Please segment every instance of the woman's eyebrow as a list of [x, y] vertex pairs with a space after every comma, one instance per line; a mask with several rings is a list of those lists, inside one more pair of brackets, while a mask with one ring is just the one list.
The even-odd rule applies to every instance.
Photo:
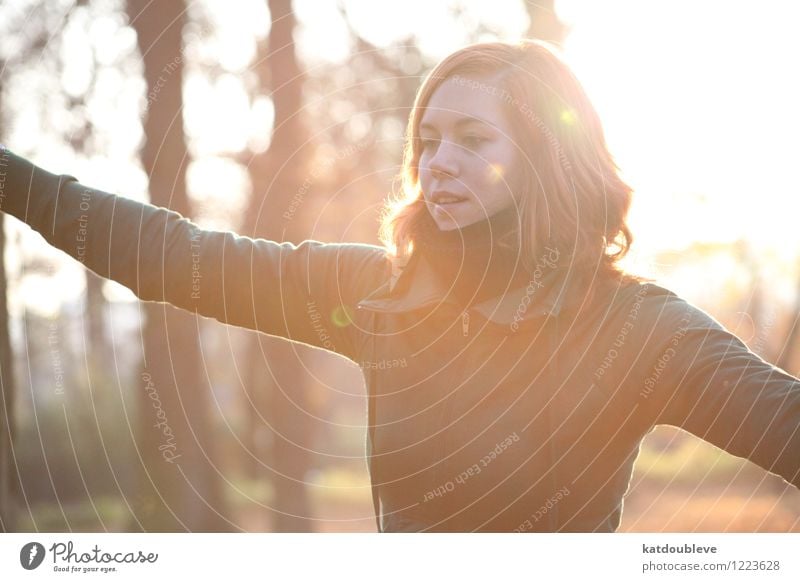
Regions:
[[[477, 117], [469, 117], [465, 116], [460, 118], [455, 122], [455, 126], [460, 129], [465, 126], [472, 125], [477, 125], [484, 126], [490, 129], [495, 129], [495, 126], [488, 121]], [[437, 129], [435, 126], [427, 122], [420, 124], [420, 131], [427, 130], [436, 131]]]

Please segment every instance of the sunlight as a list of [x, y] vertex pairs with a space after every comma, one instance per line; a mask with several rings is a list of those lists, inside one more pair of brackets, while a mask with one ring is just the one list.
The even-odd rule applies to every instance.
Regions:
[[609, 144], [626, 178], [637, 191], [631, 215], [637, 245], [649, 251], [687, 246], [697, 239], [727, 243], [744, 237], [758, 248], [778, 249], [787, 258], [797, 256], [797, 238], [793, 224], [800, 209], [800, 181], [794, 169], [800, 154], [800, 113], [794, 104], [800, 101], [800, 83], [794, 71], [800, 44], [795, 28], [799, 11], [796, 4], [772, 2], [677, 2], [645, 3], [623, 0], [599, 4], [582, 0], [561, 0], [556, 4], [560, 16], [574, 28], [565, 43], [566, 58], [584, 84], [603, 121]]
[[500, 164], [490, 164], [490, 170], [491, 174], [490, 178], [495, 182], [498, 182], [504, 179], [505, 173], [505, 168]]

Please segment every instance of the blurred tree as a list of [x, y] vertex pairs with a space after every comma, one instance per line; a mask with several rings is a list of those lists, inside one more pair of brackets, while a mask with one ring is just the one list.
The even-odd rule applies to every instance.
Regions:
[[[142, 404], [139, 430], [142, 457], [147, 478], [141, 481], [140, 520], [147, 531], [224, 531], [231, 528], [224, 511], [220, 483], [215, 474], [215, 438], [209, 410], [210, 387], [201, 372], [197, 316], [160, 304], [145, 304], [144, 361], [138, 392]], [[137, 40], [143, 61], [148, 97], [144, 123], [145, 140], [142, 152], [142, 163], [148, 175], [151, 203], [169, 208], [191, 217], [186, 188], [186, 171], [188, 156], [183, 123], [183, 77], [184, 59], [182, 39], [186, 10], [184, 1], [152, 3], [148, 0], [130, 0], [128, 4], [129, 20], [137, 34]], [[162, 429], [154, 427], [156, 422], [145, 387], [150, 382], [158, 394], [174, 437], [176, 460], [168, 462], [159, 449], [164, 440]]]
[[[0, 531], [7, 532], [16, 531], [23, 516], [18, 507], [20, 493], [25, 493], [19, 466], [27, 460], [19, 456], [17, 422], [14, 414], [17, 398], [14, 371], [14, 355], [9, 332], [9, 316], [7, 298], [8, 289], [11, 278], [6, 268], [5, 257], [7, 243], [6, 228], [8, 221], [5, 215], [0, 215]], [[47, 46], [46, 24], [36, 6], [30, 7], [31, 15], [24, 15], [8, 6], [0, 5], [0, 37], [4, 41], [0, 46], [0, 143], [8, 139], [7, 130], [5, 100], [8, 79], [12, 71], [18, 72], [24, 69], [26, 58], [33, 54], [40, 55]], [[19, 33], [24, 16], [28, 16], [32, 24], [23, 39]], [[0, 159], [0, 175], [3, 171], [3, 163]]]
[[[11, 448], [13, 429], [12, 418], [14, 390], [13, 385], [13, 355], [8, 332], [8, 315], [6, 299], [7, 286], [6, 282], [5, 253], [6, 236], [5, 231], [5, 215], [0, 215], [0, 532], [14, 532], [14, 523], [12, 493], [12, 453]], [[3, 141], [2, 129], [4, 125], [2, 121], [2, 104], [3, 90], [2, 77], [0, 77], [0, 142]], [[0, 58], [0, 71], [5, 70], [5, 62]], [[3, 162], [0, 158], [0, 177], [3, 172]]]
[[[308, 238], [331, 241], [343, 239], [376, 242], [378, 211], [402, 152], [402, 131], [424, 62], [419, 50], [411, 41], [383, 51], [363, 40], [349, 27], [356, 49], [353, 56], [341, 66], [317, 66], [309, 76], [300, 62], [293, 34], [297, 24], [290, 0], [268, 0], [272, 26], [267, 42], [260, 44], [254, 70], [257, 81], [251, 99], [266, 93], [272, 98], [275, 114], [269, 149], [238, 157], [250, 174], [253, 193], [243, 228], [248, 235], [297, 243]], [[257, 476], [265, 458], [269, 463], [274, 493], [271, 527], [276, 531], [308, 531], [312, 522], [305, 478], [310, 468], [318, 468], [318, 459], [309, 453], [321, 427], [311, 414], [312, 408], [325, 401], [328, 416], [334, 403], [324, 394], [314, 394], [318, 384], [308, 375], [308, 364], [302, 365], [298, 346], [254, 334], [249, 342], [246, 369], [248, 424], [245, 441], [255, 457], [247, 457], [250, 476]], [[339, 5], [345, 23], [349, 24], [343, 4]]]
[[569, 28], [559, 20], [554, 8], [554, 0], [535, 1], [535, 2], [526, 0], [525, 4], [530, 20], [527, 36], [530, 38], [535, 38], [551, 42], [560, 45], [569, 33]]
[[[5, 225], [5, 216], [0, 214], [0, 532], [15, 532], [14, 492], [17, 490], [14, 467], [12, 445], [14, 438], [14, 424], [13, 420], [14, 398], [13, 355], [8, 326], [9, 322], [6, 298], [7, 282], [4, 257], [6, 244]], [[2, 84], [0, 84], [0, 101], [2, 96]], [[2, 173], [2, 163], [0, 159], [0, 173]], [[0, 71], [4, 65], [0, 60]]]
[[[113, 371], [127, 368], [125, 354], [112, 354], [104, 323], [107, 302], [101, 291], [103, 281], [88, 270], [84, 270], [87, 288], [82, 312], [69, 302], [62, 303], [59, 317], [43, 317], [27, 307], [23, 318], [26, 342], [21, 356], [27, 360], [29, 374], [19, 377], [24, 387], [22, 407], [18, 405], [15, 450], [21, 492], [27, 511], [19, 511], [18, 528], [55, 530], [121, 528], [123, 523], [98, 507], [127, 510], [125, 492], [135, 491], [130, 472], [136, 452], [129, 434], [118, 429], [127, 419], [120, 399], [129, 382], [120, 383], [121, 390], [111, 389], [115, 382]], [[9, 51], [14, 64], [4, 71], [16, 90], [16, 104], [24, 94], [24, 110], [16, 109], [14, 114], [28, 120], [34, 113], [39, 130], [26, 132], [37, 137], [28, 144], [31, 151], [67, 144], [77, 158], [113, 157], [112, 150], [120, 151], [116, 123], [109, 124], [97, 102], [112, 108], [123, 100], [124, 84], [114, 83], [116, 71], [128, 67], [133, 52], [114, 36], [105, 36], [98, 29], [124, 28], [121, 2], [96, 0], [65, 6], [60, 12], [42, 2], [35, 2], [23, 9], [10, 7], [0, 18], [7, 29], [2, 39], [15, 49]], [[22, 258], [21, 281], [26, 277], [53, 277], [62, 261], [41, 259], [43, 255], [36, 251]], [[70, 515], [62, 510], [65, 505], [81, 509]], [[35, 329], [44, 324], [44, 342]], [[112, 356], [118, 357], [114, 367], [109, 365]], [[114, 501], [96, 503], [100, 498]]]
[[800, 280], [798, 278], [797, 289], [795, 296], [795, 303], [793, 308], [789, 315], [789, 328], [778, 359], [776, 365], [792, 374], [796, 375], [800, 374], [800, 370], [798, 369], [796, 357], [800, 348]]
[[[281, 532], [312, 532], [308, 495], [304, 481], [313, 460], [309, 452], [317, 425], [308, 413], [311, 402], [309, 391], [313, 389], [307, 373], [297, 362], [296, 347], [287, 342], [252, 334], [247, 345], [244, 384], [248, 393], [246, 443], [256, 458], [248, 458], [249, 474], [259, 479], [265, 460], [269, 461], [269, 478], [273, 486], [271, 529]], [[256, 64], [257, 92], [269, 94], [274, 106], [275, 117], [270, 145], [266, 151], [254, 154], [247, 164], [253, 191], [244, 226], [245, 232], [254, 237], [297, 242], [305, 236], [296, 222], [287, 229], [281, 217], [291, 205], [293, 197], [300, 189], [308, 169], [308, 132], [302, 108], [303, 73], [297, 58], [293, 36], [296, 23], [290, 0], [268, 0], [272, 25], [267, 41], [259, 44]]]

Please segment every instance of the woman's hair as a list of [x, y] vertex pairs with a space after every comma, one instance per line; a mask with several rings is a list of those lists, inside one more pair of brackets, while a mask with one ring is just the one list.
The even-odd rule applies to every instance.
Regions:
[[474, 44], [461, 49], [442, 60], [426, 77], [418, 92], [408, 121], [401, 179], [401, 192], [387, 203], [384, 209], [380, 233], [382, 242], [398, 257], [410, 257], [420, 232], [431, 219], [419, 183], [420, 137], [419, 126], [429, 100], [438, 87], [448, 79], [495, 95], [507, 112], [523, 162], [524, 190], [519, 198], [519, 240], [523, 263], [532, 271], [545, 246], [558, 250], [571, 269], [621, 278], [629, 276], [616, 264], [631, 247], [632, 235], [625, 221], [630, 204], [632, 189], [620, 178], [617, 167], [607, 147], [599, 117], [579, 82], [568, 67], [556, 56], [554, 46], [540, 41], [525, 40], [515, 44], [496, 42]]

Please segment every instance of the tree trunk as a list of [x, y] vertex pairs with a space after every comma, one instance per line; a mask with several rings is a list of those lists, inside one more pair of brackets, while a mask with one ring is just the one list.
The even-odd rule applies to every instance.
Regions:
[[[13, 418], [14, 400], [13, 355], [8, 326], [7, 293], [7, 277], [4, 258], [6, 241], [5, 232], [5, 215], [0, 214], [0, 532], [15, 532], [15, 516], [14, 495], [16, 479], [12, 479], [14, 468], [12, 448], [13, 444], [14, 426]], [[0, 84], [0, 113], [2, 113], [2, 99], [3, 95], [2, 84]], [[5, 70], [5, 62], [0, 59], [0, 71]], [[0, 157], [0, 174], [5, 163]], [[0, 143], [4, 136], [0, 134]]]
[[[285, 341], [259, 338], [254, 334], [250, 339], [247, 352], [249, 377], [245, 380], [253, 405], [248, 404], [248, 439], [255, 455], [271, 464], [270, 476], [275, 494], [270, 518], [272, 530], [280, 532], [313, 532], [308, 495], [303, 479], [311, 465], [310, 447], [313, 441], [315, 426], [309, 415], [304, 413], [310, 406], [309, 391], [311, 387], [306, 372], [298, 362], [297, 347]], [[268, 45], [260, 49], [258, 78], [273, 100], [275, 111], [274, 128], [270, 148], [257, 156], [248, 164], [253, 190], [245, 227], [248, 235], [276, 240], [303, 239], [298, 217], [288, 226], [282, 217], [302, 183], [301, 177], [307, 165], [307, 130], [301, 113], [303, 74], [297, 58], [293, 37], [296, 20], [292, 12], [291, 0], [268, 0], [272, 23]], [[251, 465], [250, 472], [258, 475], [260, 464]], [[266, 429], [271, 434], [269, 439], [258, 438]], [[264, 441], [271, 443], [268, 451], [263, 448]]]
[[781, 368], [792, 374], [798, 374], [798, 370], [793, 365], [800, 338], [800, 279], [798, 282], [794, 310], [789, 314], [790, 326], [787, 332], [785, 341], [781, 347], [781, 355], [776, 365]]
[[86, 287], [86, 321], [88, 336], [88, 346], [91, 372], [96, 373], [107, 374], [106, 367], [112, 356], [109, 346], [110, 338], [106, 335], [105, 313], [107, 302], [103, 293], [104, 280], [88, 269], [85, 271]]
[[[143, 308], [147, 320], [143, 332], [145, 349], [142, 373], [136, 383], [141, 406], [139, 445], [146, 473], [139, 498], [140, 520], [147, 531], [224, 531], [230, 529], [222, 503], [221, 487], [215, 471], [214, 436], [209, 410], [209, 383], [204, 375], [198, 337], [198, 316], [161, 304], [146, 303]], [[186, 7], [182, 0], [152, 4], [147, 0], [130, 0], [128, 4], [129, 19], [136, 32], [144, 64], [148, 101], [144, 124], [145, 141], [142, 153], [142, 163], [149, 176], [150, 197], [153, 204], [172, 208], [187, 217], [191, 215], [186, 188], [186, 170], [188, 159], [182, 116], [183, 65], [182, 36]], [[153, 403], [155, 393], [167, 420], [156, 418]]]
[[[14, 400], [13, 356], [8, 327], [8, 315], [6, 299], [7, 283], [4, 256], [6, 239], [4, 230], [5, 216], [0, 213], [0, 397], [0, 532], [15, 532], [15, 516], [14, 495], [16, 479], [11, 478], [15, 474], [12, 451], [14, 430], [13, 414]], [[0, 172], [2, 172], [2, 161], [0, 161]]]
[[526, 6], [530, 20], [530, 24], [528, 30], [528, 37], [553, 42], [557, 44], [561, 43], [568, 33], [568, 29], [563, 23], [558, 20], [558, 16], [555, 12], [553, 0], [545, 0], [537, 2], [526, 2]]

